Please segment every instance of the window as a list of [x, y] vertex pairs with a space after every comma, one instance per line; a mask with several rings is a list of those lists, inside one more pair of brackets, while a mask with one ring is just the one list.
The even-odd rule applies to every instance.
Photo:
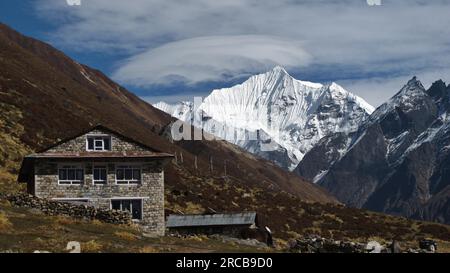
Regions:
[[106, 184], [107, 180], [107, 167], [105, 166], [94, 166], [93, 169], [93, 181], [95, 185], [100, 184]]
[[65, 166], [61, 166], [58, 170], [58, 184], [67, 185], [72, 185], [83, 184], [82, 183], [84, 179], [84, 171], [82, 167], [78, 165], [63, 165]]
[[140, 184], [141, 182], [141, 170], [139, 167], [135, 166], [118, 166], [116, 169], [116, 183], [119, 184]]
[[128, 200], [125, 199], [121, 200], [111, 200], [111, 208], [115, 210], [126, 211], [130, 212], [133, 220], [141, 220], [142, 218], [142, 199], [136, 199]]
[[109, 136], [87, 136], [87, 151], [111, 151], [111, 137]]

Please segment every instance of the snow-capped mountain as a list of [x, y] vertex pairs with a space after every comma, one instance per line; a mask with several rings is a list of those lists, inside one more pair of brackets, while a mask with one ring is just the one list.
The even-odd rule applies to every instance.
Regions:
[[296, 80], [281, 67], [277, 67], [266, 73], [253, 76], [243, 83], [229, 88], [215, 90], [198, 105], [188, 102], [183, 102], [176, 105], [171, 105], [161, 102], [154, 105], [156, 107], [183, 121], [188, 122], [218, 137], [240, 146], [253, 153], [273, 161], [279, 165], [290, 170], [294, 169], [306, 153], [310, 150], [324, 137], [339, 132], [346, 134], [356, 131], [359, 126], [373, 111], [373, 107], [362, 99], [344, 89], [335, 83], [325, 85], [318, 83]]
[[[450, 172], [448, 167], [450, 163], [450, 87], [441, 81], [435, 82], [428, 91], [417, 79], [413, 78], [392, 98], [374, 111], [372, 115], [361, 125], [357, 132], [351, 134], [352, 139], [349, 144], [337, 134], [326, 138], [305, 156], [304, 161], [300, 163], [296, 171], [318, 175], [317, 181], [342, 202], [352, 206], [427, 220], [450, 223]], [[334, 147], [343, 147], [344, 152], [327, 161], [323, 151], [327, 150], [329, 143]], [[314, 164], [314, 158], [321, 164]]]

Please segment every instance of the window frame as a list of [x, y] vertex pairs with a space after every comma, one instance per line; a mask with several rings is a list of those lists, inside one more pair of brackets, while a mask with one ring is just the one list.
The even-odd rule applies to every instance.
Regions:
[[[108, 165], [106, 164], [102, 164], [98, 163], [100, 164], [93, 164], [92, 167], [92, 181], [93, 185], [107, 185], [108, 183]], [[95, 169], [104, 169], [105, 171], [105, 180], [96, 180], [95, 177]]]
[[[113, 201], [119, 201], [120, 203], [120, 211], [125, 211], [123, 210], [122, 209], [122, 202], [125, 201], [129, 201], [130, 203], [130, 207], [131, 211], [129, 211], [131, 215], [132, 221], [137, 222], [139, 222], [143, 220], [144, 206], [144, 199], [146, 199], [147, 198], [139, 197], [124, 197], [122, 198], [111, 198], [110, 201], [110, 210], [113, 210]], [[132, 201], [137, 201], [135, 200], [139, 200], [141, 209], [140, 210], [140, 219], [133, 219], [133, 208]]]
[[[57, 175], [58, 179], [58, 185], [67, 186], [71, 186], [75, 185], [76, 186], [80, 186], [84, 184], [85, 182], [85, 168], [83, 164], [77, 163], [67, 163], [63, 164], [59, 164], [58, 167]], [[60, 179], [60, 171], [64, 169], [65, 170], [71, 170], [71, 169], [75, 170], [75, 179], [80, 169], [82, 173], [82, 175], [81, 180], [73, 179], [68, 179], [69, 177], [68, 171], [66, 174], [67, 179]]]
[[[90, 135], [86, 135], [86, 151], [91, 152], [99, 152], [112, 151], [112, 139], [111, 135], [101, 134], [92, 134]], [[106, 149], [105, 146], [105, 139], [108, 139], [109, 141], [109, 149]], [[101, 149], [97, 149], [96, 143], [97, 141], [101, 141]], [[89, 147], [89, 140], [92, 139], [93, 139], [93, 146], [91, 150]]]
[[[115, 174], [115, 185], [132, 186], [138, 186], [142, 184], [142, 165], [138, 164], [122, 163], [118, 163], [120, 164], [116, 164], [115, 169], [114, 176]], [[134, 176], [134, 172], [135, 170], [139, 170], [139, 180], [130, 179], [124, 179], [119, 180], [117, 177], [117, 173], [119, 169], [124, 169], [122, 170], [131, 169], [132, 171], [132, 177]], [[138, 182], [136, 183], [130, 183], [134, 181]], [[124, 172], [124, 178], [125, 178], [125, 170]], [[126, 183], [119, 183], [121, 182], [128, 182]]]

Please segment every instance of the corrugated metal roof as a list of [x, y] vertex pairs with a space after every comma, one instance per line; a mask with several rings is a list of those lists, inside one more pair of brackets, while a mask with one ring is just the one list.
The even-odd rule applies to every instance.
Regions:
[[256, 218], [256, 212], [244, 212], [246, 213], [226, 214], [198, 215], [169, 215], [166, 226], [170, 228], [179, 227], [212, 226], [235, 225], [250, 225], [255, 224]]

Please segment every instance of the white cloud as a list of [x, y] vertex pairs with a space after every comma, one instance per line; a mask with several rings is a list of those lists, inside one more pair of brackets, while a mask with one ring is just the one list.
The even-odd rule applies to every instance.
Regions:
[[256, 35], [240, 35], [238, 36], [215, 36], [196, 38], [169, 43], [130, 58], [114, 73], [113, 77], [121, 82], [141, 86], [146, 86], [154, 84], [168, 84], [178, 81], [190, 85], [202, 82], [212, 82], [227, 81], [249, 75], [264, 69], [269, 69], [278, 64], [287, 67], [304, 67], [310, 63], [311, 57], [302, 47], [300, 42], [277, 37]]
[[[285, 58], [293, 53], [295, 60], [287, 62], [293, 70], [341, 82], [355, 77], [368, 79], [381, 76], [388, 81], [422, 71], [426, 73], [449, 67], [450, 53], [450, 27], [450, 0], [382, 0], [383, 6], [368, 6], [366, 0], [230, 0], [223, 1], [200, 0], [90, 0], [75, 8], [67, 5], [64, 0], [36, 0], [37, 10], [42, 17], [58, 25], [56, 31], [48, 35], [51, 42], [60, 47], [112, 55], [120, 53], [131, 57], [120, 63], [116, 78], [131, 85], [144, 85], [150, 83], [166, 83], [170, 80], [181, 79], [188, 83], [237, 77], [248, 71], [262, 72], [272, 63], [286, 62]], [[243, 44], [236, 49], [226, 45], [220, 47], [224, 54], [218, 54], [218, 47], [208, 46], [213, 40], [234, 43], [241, 37], [272, 37], [264, 50], [259, 46], [249, 58], [244, 54], [250, 48]], [[292, 45], [284, 52], [279, 54], [279, 43], [273, 42], [278, 39]], [[292, 51], [299, 47], [299, 55]], [[168, 77], [171, 73], [182, 77]], [[263, 52], [271, 52], [265, 57]], [[194, 43], [199, 49], [193, 48]]]

